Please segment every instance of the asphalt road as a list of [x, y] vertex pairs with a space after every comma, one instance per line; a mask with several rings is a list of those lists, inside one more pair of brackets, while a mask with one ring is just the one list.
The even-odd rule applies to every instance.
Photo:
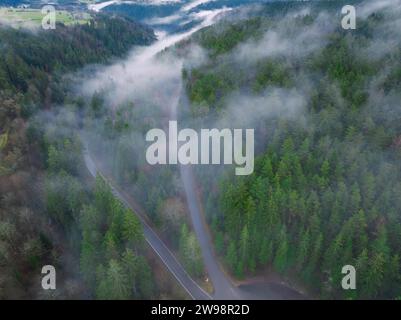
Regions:
[[87, 149], [85, 149], [84, 154], [85, 163], [87, 168], [94, 178], [97, 174], [101, 175], [108, 183], [114, 195], [121, 200], [123, 204], [132, 210], [138, 217], [142, 224], [144, 235], [146, 241], [158, 256], [160, 259], [189, 295], [193, 300], [209, 300], [213, 298], [193, 280], [173, 254], [146, 221], [140, 213], [140, 209], [133, 203], [129, 199], [127, 195], [126, 195], [111, 184], [109, 180], [100, 172], [90, 155]]
[[[119, 189], [108, 179], [103, 176], [111, 188], [115, 196], [119, 198], [125, 205], [133, 210], [137, 215], [142, 223], [145, 239], [181, 285], [193, 299], [201, 300], [212, 299], [232, 300], [261, 299], [295, 299], [303, 297], [296, 292], [283, 284], [268, 282], [259, 282], [252, 284], [237, 286], [231, 282], [230, 277], [225, 273], [214, 253], [214, 247], [202, 211], [202, 205], [198, 198], [196, 191], [196, 183], [190, 166], [180, 166], [181, 177], [185, 190], [189, 210], [193, 227], [201, 248], [204, 264], [209, 277], [212, 282], [214, 289], [213, 295], [210, 295], [201, 288], [189, 275], [171, 252], [150, 226], [144, 218], [146, 216], [136, 204], [124, 191]], [[173, 36], [157, 42], [153, 45], [147, 48], [137, 59], [141, 64], [145, 62], [149, 63], [149, 59], [162, 50], [195, 32], [200, 26], [191, 31], [178, 36]], [[177, 116], [179, 97], [181, 97], [182, 85], [180, 81], [175, 94], [170, 94], [166, 99], [165, 104], [170, 107], [168, 111], [168, 118], [171, 120], [176, 120]], [[102, 175], [86, 149], [84, 156], [86, 165], [91, 174], [95, 177], [98, 173]], [[201, 26], [211, 24], [213, 19], [208, 19]], [[172, 97], [172, 101], [168, 100]], [[184, 99], [181, 103], [185, 103]]]
[[214, 248], [209, 230], [202, 211], [202, 206], [197, 194], [195, 179], [190, 165], [181, 165], [180, 169], [181, 175], [185, 190], [193, 228], [196, 234], [202, 253], [205, 266], [209, 276], [212, 281], [214, 288], [213, 298], [220, 300], [262, 300], [267, 299], [271, 300], [294, 299], [305, 299], [305, 297], [296, 291], [290, 288], [285, 284], [278, 281], [264, 281], [260, 280], [249, 284], [235, 285], [219, 263], [219, 259], [214, 255]]
[[191, 217], [192, 224], [202, 251], [203, 259], [208, 275], [212, 282], [214, 287], [214, 298], [217, 299], [230, 300], [239, 299], [240, 297], [237, 287], [234, 286], [219, 264], [218, 260], [213, 251], [213, 247], [209, 231], [204, 220], [204, 216], [201, 211], [200, 203], [195, 188], [195, 183], [191, 167], [187, 165], [180, 165], [181, 178], [183, 182], [187, 200], [187, 203]]

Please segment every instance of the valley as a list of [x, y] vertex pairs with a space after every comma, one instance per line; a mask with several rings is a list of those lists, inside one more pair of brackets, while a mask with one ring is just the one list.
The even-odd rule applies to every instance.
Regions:
[[[400, 145], [400, 28], [401, 1], [352, 0], [358, 18], [355, 31], [341, 28], [342, 7], [350, 1], [248, 1], [240, 0], [192, 1], [60, 1], [55, 2], [57, 26], [54, 30], [41, 30], [41, 4], [34, 1], [22, 9], [20, 1], [8, 2], [0, 10], [0, 188], [0, 298], [123, 300], [127, 299], [262, 300], [349, 299], [399, 299], [401, 291]], [[60, 288], [53, 292], [42, 291], [34, 276], [45, 261], [60, 271]], [[342, 287], [342, 266], [356, 266], [358, 289], [346, 290]]]

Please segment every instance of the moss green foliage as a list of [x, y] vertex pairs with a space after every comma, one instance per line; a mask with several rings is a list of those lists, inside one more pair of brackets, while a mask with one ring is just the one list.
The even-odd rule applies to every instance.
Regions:
[[108, 18], [104, 16], [100, 16], [86, 25], [72, 26], [61, 25], [49, 32], [41, 31], [34, 33], [4, 27], [0, 29], [0, 51], [2, 58], [0, 62], [0, 90], [11, 92], [22, 92], [28, 104], [40, 102], [48, 103], [50, 99], [61, 103], [65, 94], [60, 77], [63, 72], [76, 70], [90, 63], [106, 63], [111, 56], [119, 56], [125, 53], [134, 45], [145, 45], [154, 40], [153, 32], [142, 26], [121, 18]]
[[199, 277], [203, 275], [203, 264], [201, 252], [198, 242], [194, 233], [189, 231], [187, 225], [183, 224], [181, 228], [180, 238], [179, 243], [179, 252], [182, 259], [185, 267], [188, 272], [194, 276]]
[[152, 298], [154, 293], [151, 270], [143, 256], [144, 248], [144, 239], [140, 222], [133, 212], [115, 198], [106, 182], [98, 176], [93, 190], [88, 191], [82, 184], [80, 174], [82, 167], [81, 148], [77, 139], [73, 141], [67, 138], [62, 143], [52, 142], [48, 149], [48, 166], [46, 184], [46, 205], [49, 216], [62, 226], [67, 234], [75, 235], [71, 244], [80, 251], [80, 271], [85, 282], [98, 299], [107, 299]]
[[95, 203], [84, 207], [81, 212], [80, 223], [82, 232], [81, 253], [81, 271], [84, 277], [92, 287], [96, 289], [96, 297], [100, 299], [108, 299], [151, 298], [154, 293], [151, 270], [141, 253], [144, 240], [140, 224], [138, 219], [131, 210], [125, 208], [120, 201], [115, 199], [103, 178], [97, 177], [94, 193]]
[[270, 86], [292, 87], [292, 80], [289, 71], [290, 66], [278, 57], [268, 57], [255, 62], [250, 62], [242, 65], [236, 57], [229, 54], [243, 42], [260, 40], [263, 35], [263, 31], [271, 27], [272, 21], [260, 17], [233, 23], [229, 22], [218, 24], [218, 27], [203, 30], [194, 36], [192, 40], [207, 50], [210, 60], [206, 65], [188, 70], [184, 70], [184, 76], [186, 80], [186, 87], [190, 100], [193, 105], [192, 110], [193, 115], [203, 115], [221, 111], [225, 102], [225, 98], [235, 91], [254, 93], [260, 93]]
[[261, 35], [260, 31], [262, 22], [264, 22], [260, 18], [256, 18], [245, 21], [246, 23], [230, 22], [223, 23], [221, 30], [212, 27], [204, 29], [194, 36], [193, 40], [197, 41], [203, 47], [209, 50], [212, 57], [218, 56], [228, 52], [233, 49], [237, 45], [250, 38], [256, 38]]
[[[113, 109], [108, 108], [102, 93], [97, 93], [86, 103], [85, 112], [85, 128], [92, 133], [91, 138], [93, 148], [92, 152], [101, 158], [104, 166], [115, 177], [118, 184], [133, 193], [136, 200], [144, 209], [149, 218], [177, 252], [180, 259], [188, 272], [195, 277], [200, 277], [204, 275], [204, 268], [200, 248], [194, 233], [187, 228], [189, 223], [183, 200], [176, 195], [180, 193], [178, 167], [168, 166], [157, 166], [150, 168], [144, 156], [145, 150], [139, 149], [143, 144], [142, 138], [150, 128], [154, 121], [148, 114], [144, 115], [142, 110], [131, 103], [121, 103]], [[139, 141], [138, 132], [142, 133]], [[156, 118], [161, 115], [155, 115]]]
[[[0, 19], [7, 22], [14, 27], [40, 27], [43, 19], [46, 15], [41, 12], [41, 9], [30, 9], [0, 8]], [[90, 14], [84, 13], [72, 13], [67, 11], [61, 10], [56, 10], [56, 22], [62, 24], [66, 25], [83, 24], [87, 23], [91, 18]]]
[[259, 93], [270, 86], [281, 86], [287, 88], [292, 86], [291, 78], [288, 70], [288, 66], [281, 64], [277, 59], [267, 58], [254, 65], [244, 68], [238, 67], [237, 61], [231, 61], [217, 65], [211, 65], [210, 67], [194, 69], [186, 73], [187, 82], [186, 86], [190, 100], [193, 105], [192, 111], [194, 115], [204, 115], [215, 111], [219, 112], [223, 108], [226, 97], [237, 90], [252, 93]]
[[[200, 44], [212, 51], [207, 64], [184, 73], [194, 115], [204, 115], [197, 111], [204, 105], [207, 114], [214, 108], [224, 111], [226, 98], [235, 91], [257, 94], [271, 87], [287, 88], [296, 87], [301, 76], [312, 85], [305, 109], [301, 111], [308, 124], [285, 117], [265, 120], [262, 128], [257, 128], [257, 140], [267, 147], [258, 153], [254, 174], [244, 177], [227, 175], [218, 186], [212, 187], [214, 179], [201, 176], [205, 190], [219, 190], [217, 196], [207, 192], [207, 208], [213, 231], [217, 250], [233, 274], [240, 278], [271, 266], [279, 273], [290, 275], [305, 284], [317, 295], [328, 298], [397, 298], [401, 289], [401, 192], [400, 109], [394, 101], [400, 100], [400, 43], [386, 54], [376, 57], [365, 54], [377, 40], [375, 32], [387, 19], [375, 14], [360, 22], [358, 30], [352, 34], [337, 28], [326, 36], [323, 46], [300, 59], [294, 56], [248, 62], [251, 68], [245, 69], [229, 61], [235, 50], [233, 30], [250, 30], [246, 25], [254, 26], [254, 20], [242, 21], [242, 27], [226, 28], [224, 32], [208, 30], [200, 36]], [[348, 263], [357, 267], [357, 291], [346, 291], [341, 288], [341, 267]], [[258, 27], [247, 35], [240, 33], [238, 43], [268, 30], [269, 23], [258, 22]], [[301, 26], [314, 23], [316, 16], [313, 12], [300, 20]], [[267, 15], [264, 19], [270, 21], [276, 17]], [[220, 66], [230, 64], [229, 72]], [[381, 100], [375, 99], [375, 95], [381, 96]]]
[[[74, 71], [89, 63], [106, 63], [112, 56], [125, 54], [134, 44], [141, 45], [150, 43], [154, 38], [153, 32], [142, 26], [123, 19], [99, 16], [87, 24], [68, 27], [60, 24], [55, 30], [31, 32], [1, 26], [0, 31], [0, 248], [0, 299], [67, 298], [152, 298], [155, 293], [152, 274], [144, 255], [142, 230], [134, 214], [125, 208], [110, 195], [110, 191], [99, 180], [94, 189], [85, 182], [81, 151], [82, 147], [78, 138], [73, 132], [79, 125], [79, 119], [72, 111], [79, 110], [81, 103], [71, 98], [68, 79], [63, 76], [66, 72]], [[48, 296], [38, 285], [38, 276], [44, 264], [53, 264], [57, 270], [57, 291]], [[109, 201], [107, 207], [102, 207], [95, 199], [100, 190]], [[80, 256], [83, 261], [81, 270], [77, 270]], [[104, 292], [105, 280], [110, 291]], [[100, 271], [104, 267], [105, 277]], [[96, 279], [89, 279], [93, 274]]]

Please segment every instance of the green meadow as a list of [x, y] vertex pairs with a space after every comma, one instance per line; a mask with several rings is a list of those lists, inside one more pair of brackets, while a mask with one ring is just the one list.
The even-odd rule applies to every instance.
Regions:
[[[46, 15], [41, 12], [41, 9], [34, 9], [0, 8], [0, 24], [9, 21], [10, 25], [17, 26], [28, 25], [26, 24], [40, 25], [42, 20]], [[79, 12], [81, 13], [70, 12], [62, 10], [56, 10], [56, 23], [62, 23], [66, 25], [80, 24], [84, 24], [88, 22], [91, 18], [90, 14]]]

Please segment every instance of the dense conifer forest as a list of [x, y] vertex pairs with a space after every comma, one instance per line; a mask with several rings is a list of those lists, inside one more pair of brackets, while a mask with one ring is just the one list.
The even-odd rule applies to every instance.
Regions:
[[[83, 158], [84, 142], [107, 175], [143, 208], [147, 219], [192, 277], [204, 285], [208, 279], [201, 248], [191, 220], [179, 165], [151, 166], [146, 160], [146, 132], [152, 128], [165, 126], [174, 106], [181, 128], [255, 128], [255, 165], [253, 175], [236, 177], [231, 166], [197, 166], [193, 169], [215, 252], [229, 278], [240, 281], [272, 274], [302, 290], [311, 298], [346, 299], [401, 299], [401, 4], [372, 8], [374, 1], [342, 1], [279, 1], [227, 13], [220, 21], [197, 32], [146, 60], [135, 47], [153, 44], [157, 38], [150, 28], [126, 18], [97, 14], [86, 24], [67, 27], [59, 23], [53, 31], [0, 28], [0, 298], [152, 299], [185, 297], [159, 270], [151, 256], [138, 218], [116, 198], [103, 177], [90, 177]], [[56, 293], [40, 290], [40, 269], [44, 263], [56, 266], [63, 284]], [[341, 9], [344, 4], [353, 4], [359, 7], [356, 30], [343, 30]], [[350, 264], [357, 269], [357, 290], [342, 290], [342, 268]], [[203, 6], [214, 9], [211, 1]]]
[[[104, 299], [151, 298], [156, 294], [150, 267], [144, 255], [143, 238], [141, 227], [135, 215], [116, 200], [102, 179], [98, 177], [96, 184], [90, 183], [83, 168], [82, 145], [75, 131], [65, 126], [69, 111], [78, 111], [80, 103], [71, 96], [67, 74], [92, 63], [107, 63], [111, 57], [124, 55], [135, 45], [148, 45], [155, 39], [152, 31], [146, 27], [120, 18], [99, 16], [85, 25], [69, 27], [59, 24], [55, 31], [21, 30], [4, 27], [0, 28], [0, 150], [0, 298], [83, 298], [95, 297]], [[63, 287], [55, 295], [44, 296], [44, 291], [40, 289], [40, 270], [44, 262], [54, 265], [60, 270], [59, 277], [64, 278]]]
[[[207, 211], [214, 235], [216, 249], [234, 276], [242, 278], [259, 272], [267, 267], [299, 281], [321, 297], [332, 298], [399, 298], [401, 290], [400, 265], [401, 246], [400, 121], [401, 46], [399, 30], [390, 27], [399, 17], [399, 11], [383, 11], [359, 18], [357, 30], [349, 32], [340, 27], [339, 4], [320, 4], [298, 17], [291, 15], [291, 8], [301, 9], [301, 4], [278, 4], [264, 16], [252, 17], [239, 22], [223, 22], [195, 34], [192, 41], [208, 51], [208, 62], [198, 68], [189, 68], [184, 73], [192, 116], [200, 118], [203, 124], [211, 119], [223, 119], [232, 112], [233, 99], [258, 96], [262, 99], [244, 99], [237, 113], [256, 127], [259, 146], [254, 173], [248, 177], [239, 177], [229, 173], [216, 184], [215, 170], [205, 171], [199, 170], [199, 177], [202, 181]], [[341, 287], [341, 267], [349, 263], [358, 269], [358, 291], [344, 291]], [[254, 106], [275, 103], [271, 96], [278, 95], [280, 104], [268, 114], [249, 115], [263, 110]], [[291, 101], [284, 96], [291, 96], [295, 90], [305, 102], [302, 107], [287, 108]], [[321, 16], [327, 10], [331, 15]], [[327, 19], [329, 28], [321, 19]]]

